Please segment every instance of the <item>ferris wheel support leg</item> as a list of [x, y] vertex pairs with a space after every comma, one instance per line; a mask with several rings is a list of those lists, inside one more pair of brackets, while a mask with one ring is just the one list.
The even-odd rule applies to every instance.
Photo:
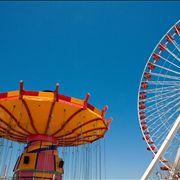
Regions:
[[172, 175], [171, 179], [173, 179], [173, 178], [176, 174], [178, 170], [177, 170], [180, 165], [180, 145], [179, 145], [175, 159], [174, 163], [172, 167], [172, 170], [171, 177]]
[[147, 180], [151, 174], [160, 158], [161, 158], [167, 149], [170, 143], [174, 137], [174, 136], [177, 132], [180, 127], [180, 115], [179, 115], [173, 126], [169, 132], [167, 136], [157, 153], [147, 169], [141, 178], [141, 180]]

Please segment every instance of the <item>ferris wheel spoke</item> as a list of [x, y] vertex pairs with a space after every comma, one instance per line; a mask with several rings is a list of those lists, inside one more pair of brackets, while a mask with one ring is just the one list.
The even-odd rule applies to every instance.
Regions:
[[154, 142], [155, 142], [157, 147], [161, 147], [160, 146], [167, 135], [168, 133], [168, 131], [162, 131], [158, 134], [160, 135], [158, 136], [153, 137]]
[[[157, 103], [156, 102], [158, 103], [162, 101], [163, 103], [163, 100], [169, 99], [174, 97], [175, 96], [179, 95], [180, 94], [179, 90], [174, 91], [176, 90], [172, 91], [174, 92], [169, 92], [171, 91], [168, 92], [156, 94], [150, 98], [148, 99], [147, 100], [146, 104], [152, 104], [153, 102]], [[177, 94], [174, 94], [175, 93]]]
[[[167, 121], [162, 121], [162, 123], [158, 124], [155, 129], [156, 130], [158, 130], [153, 133], [153, 131], [151, 131], [152, 133], [152, 137], [151, 135], [152, 139], [164, 126], [165, 128], [165, 126], [168, 122], [170, 118], [180, 110], [180, 108], [178, 108], [175, 112], [170, 115], [172, 116], [170, 116], [165, 120]], [[178, 106], [180, 103], [177, 103]], [[166, 130], [168, 131], [171, 129], [167, 130], [169, 129]], [[158, 129], [158, 127], [159, 127], [159, 128]]]
[[[180, 90], [180, 89], [175, 89], [171, 91], [166, 91], [163, 93], [159, 92], [153, 96], [149, 97], [151, 98], [146, 98], [145, 101], [147, 104], [150, 103], [154, 102], [155, 101], [161, 100], [163, 98], [167, 99], [165, 98], [168, 97], [172, 97], [174, 94], [176, 92]], [[179, 94], [178, 92], [176, 95]], [[172, 96], [169, 95], [173, 94]], [[161, 94], [158, 94], [159, 93]]]
[[[168, 160], [168, 165], [171, 169], [172, 167], [172, 156], [176, 147], [169, 147], [169, 148], [165, 155], [168, 157], [169, 161]], [[173, 141], [172, 144], [174, 145]]]
[[[147, 104], [152, 104], [154, 102], [159, 102], [164, 99], [165, 100], [169, 99], [175, 96], [171, 94], [174, 94], [171, 92], [166, 92], [168, 93], [158, 94], [155, 95], [150, 98], [147, 98], [145, 101], [147, 106]], [[175, 95], [179, 94], [180, 94], [180, 93], [178, 93]], [[175, 92], [174, 90], [173, 92]]]
[[[164, 112], [160, 114], [159, 114], [158, 118], [156, 117], [153, 122], [153, 123], [148, 126], [149, 128], [154, 127], [155, 124], [156, 126], [157, 128], [158, 126], [156, 125], [159, 125], [161, 124], [158, 124], [159, 120], [160, 119], [164, 117], [170, 110]], [[156, 119], [156, 120], [155, 121], [155, 119]], [[149, 124], [149, 121], [148, 122]]]
[[[150, 106], [152, 107], [147, 107], [145, 111], [147, 113], [145, 114], [151, 113], [158, 108], [154, 105], [152, 106], [154, 107]], [[163, 107], [163, 105], [160, 105], [159, 108]]]
[[180, 52], [180, 48], [176, 41], [175, 40], [173, 41], [172, 42], [176, 49]]
[[155, 66], [161, 68], [159, 69], [163, 69], [173, 73], [176, 74], [180, 75], [180, 72], [178, 72], [174, 70], [161, 66], [156, 64]]
[[157, 88], [156, 86], [156, 88], [152, 88], [145, 91], [141, 91], [143, 92], [146, 92], [148, 94], [153, 94], [159, 92], [168, 92], [175, 89], [180, 89], [180, 87], [178, 86], [170, 85], [172, 86], [163, 87], [165, 86]]
[[170, 61], [166, 58], [160, 55], [159, 55], [161, 59], [162, 59], [172, 65], [177, 68], [180, 68], [180, 66], [178, 66], [178, 65], [173, 63], [173, 62]]
[[[151, 114], [149, 115], [151, 116], [147, 116], [147, 120], [146, 120], [148, 124], [152, 123], [156, 121], [158, 121], [158, 119], [164, 115], [167, 110], [165, 111], [163, 108], [162, 110], [158, 111], [160, 110], [157, 110]], [[173, 109], [174, 108], [170, 109], [173, 110]]]
[[164, 85], [162, 86], [167, 85], [173, 85], [180, 86], [180, 82], [178, 81], [148, 81], [148, 84], [153, 85]]
[[165, 112], [162, 111], [158, 112], [160, 111], [156, 111], [151, 114], [149, 115], [151, 116], [147, 116], [148, 120], [148, 123], [154, 122], [154, 121]]
[[[167, 112], [171, 111], [172, 109], [180, 104], [180, 102], [176, 103], [176, 105], [171, 107], [172, 108], [167, 109], [169, 110], [165, 112], [163, 111], [165, 108], [165, 107], [163, 108], [159, 108], [153, 113], [157, 112], [155, 113], [161, 112], [159, 114], [163, 112], [164, 113], [166, 113], [164, 114], [163, 115], [163, 116], [166, 115]], [[173, 103], [178, 100], [180, 99], [180, 98], [176, 98], [174, 102]], [[166, 106], [166, 107], [170, 104], [172, 104], [172, 102], [171, 102], [167, 105]], [[162, 116], [158, 116], [156, 117], [161, 118]], [[151, 121], [147, 121], [149, 122], [153, 121], [152, 120]], [[153, 115], [153, 114], [154, 113], [150, 114]], [[152, 119], [154, 120], [156, 118]]]
[[180, 147], [178, 144], [178, 146], [175, 158], [173, 165], [172, 164], [172, 168], [173, 174], [172, 172], [173, 176], [178, 173], [179, 169], [178, 167], [180, 166], [180, 159], [179, 161], [180, 153]]
[[178, 57], [171, 51], [167, 48], [166, 47], [166, 51], [178, 61], [180, 62], [180, 58]]
[[[180, 97], [175, 98], [173, 101], [171, 101], [164, 105], [158, 105], [158, 110], [162, 110], [163, 109], [174, 102], [180, 99]], [[152, 112], [154, 109], [157, 109], [157, 104], [158, 103], [154, 104], [146, 108], [146, 113]]]
[[158, 124], [159, 118], [165, 117], [164, 116], [167, 114], [166, 111], [159, 111], [161, 112], [156, 112], [156, 115], [152, 116], [152, 118], [148, 118], [150, 119], [146, 122], [149, 124], [149, 127], [153, 127], [157, 122]]
[[[164, 141], [168, 134], [168, 131], [162, 131], [162, 133], [159, 133], [159, 136], [153, 137], [154, 142], [156, 145], [157, 151], [159, 149], [161, 145]], [[162, 157], [164, 158], [162, 159], [167, 159], [167, 158]], [[168, 158], [168, 163], [169, 163], [169, 159]]]
[[[161, 99], [161, 101], [159, 101], [152, 105], [147, 108], [151, 108], [151, 110], [155, 109], [156, 110], [158, 106], [158, 109], [160, 109], [160, 107], [164, 107], [165, 103], [167, 103], [165, 102], [169, 103], [169, 100], [178, 95], [179, 94], [175, 94], [175, 95], [170, 96], [166, 98]], [[174, 102], [180, 99], [179, 98], [179, 97], [175, 98], [174, 98], [173, 102]], [[148, 110], [145, 112], [148, 113]], [[168, 102], [166, 101], [168, 100]]]
[[[146, 111], [145, 109], [146, 114], [151, 113], [152, 115], [152, 111], [153, 113], [156, 109], [157, 111], [157, 109], [156, 105], [152, 105], [152, 106], [146, 108]], [[159, 109], [163, 109], [164, 106], [163, 105], [159, 105], [158, 107]]]
[[[151, 111], [155, 108], [153, 107], [158, 108], [156, 107], [160, 108], [160, 106], [165, 105], [161, 103], [163, 102], [168, 99], [169, 99], [178, 95], [179, 93], [176, 94], [171, 95], [173, 96], [169, 95], [168, 97], [168, 95], [164, 96], [160, 96], [159, 94], [159, 97], [163, 97], [156, 100], [158, 101], [155, 101], [155, 104], [150, 105], [147, 107], [146, 108], [146, 112], [148, 113], [150, 109]], [[173, 102], [177, 100], [178, 100], [179, 97], [178, 97], [174, 99]], [[170, 103], [169, 101], [168, 103]]]
[[[163, 137], [166, 137], [164, 136], [168, 134], [167, 128], [162, 130], [160, 129], [160, 130], [162, 131], [158, 131], [159, 129], [159, 128], [154, 127], [154, 129], [150, 132], [152, 132], [152, 136], [151, 136], [156, 143], [157, 146], [159, 146], [158, 142], [162, 141], [163, 142], [162, 138], [163, 140]], [[163, 125], [163, 123], [161, 124], [156, 124], [161, 127], [160, 128], [165, 128], [164, 124], [165, 126], [165, 121]], [[159, 135], [156, 134], [157, 132], [158, 134]], [[167, 121], [168, 123], [168, 120]]]
[[[161, 133], [160, 137], [156, 138], [156, 140], [155, 140], [158, 148], [159, 147], [160, 147], [164, 140], [167, 136], [169, 132], [170, 131], [163, 131], [163, 133]], [[168, 159], [168, 166], [170, 167], [172, 164], [172, 158], [169, 158], [172, 156], [173, 152], [176, 148], [175, 146], [177, 145], [173, 145], [174, 146], [169, 147], [169, 152], [168, 150], [165, 154]], [[170, 125], [168, 128], [171, 129]], [[173, 144], [173, 142], [171, 143]]]
[[180, 80], [180, 77], [167, 75], [155, 73], [151, 73], [151, 75], [159, 77], [161, 77], [169, 79]]
[[159, 99], [166, 98], [166, 96], [170, 96], [171, 94], [179, 92], [180, 91], [179, 87], [178, 89], [173, 88], [175, 89], [169, 90], [159, 91], [155, 92], [155, 91], [152, 93], [147, 93], [147, 97], [149, 98], [141, 99], [147, 102], [148, 103], [152, 101], [158, 101]]
[[[168, 131], [163, 131], [163, 132], [160, 137], [157, 138], [156, 143], [157, 148], [159, 149], [159, 148], [164, 141], [168, 134]], [[168, 159], [168, 164], [169, 162], [169, 157]]]
[[168, 151], [166, 153], [166, 157], [167, 155], [169, 160], [169, 164], [171, 168], [172, 171], [172, 167], [175, 161], [175, 155], [177, 152], [177, 148], [178, 150], [179, 143], [176, 143], [179, 141], [176, 141], [176, 136], [172, 142], [172, 146], [170, 146]]

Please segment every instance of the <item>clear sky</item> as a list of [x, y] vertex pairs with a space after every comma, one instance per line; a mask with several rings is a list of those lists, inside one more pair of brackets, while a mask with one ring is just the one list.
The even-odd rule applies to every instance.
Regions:
[[19, 89], [19, 80], [23, 79], [25, 83], [25, 89], [37, 90], [50, 89], [54, 89], [56, 81], [60, 83], [60, 92], [83, 100], [87, 91], [91, 93], [90, 103], [101, 109], [107, 104], [109, 107], [107, 114], [108, 119], [111, 115], [113, 119], [110, 130], [106, 137], [107, 159], [107, 175], [109, 178], [126, 179], [137, 179], [141, 176], [152, 159], [150, 154], [146, 149], [146, 145], [142, 138], [137, 117], [137, 96], [139, 83], [144, 66], [151, 52], [164, 33], [180, 18], [180, 2], [177, 1], [173, 2], [135, 2], [131, 1], [127, 2], [54, 2], [0, 2], [0, 65], [1, 69], [0, 84], [0, 90], [1, 92]]

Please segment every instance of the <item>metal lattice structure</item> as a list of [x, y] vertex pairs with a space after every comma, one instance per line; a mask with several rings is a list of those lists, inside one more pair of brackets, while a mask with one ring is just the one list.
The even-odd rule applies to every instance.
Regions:
[[[171, 27], [158, 43], [154, 49], [147, 62], [143, 72], [140, 84], [138, 96], [138, 112], [139, 122], [143, 136], [143, 138], [146, 142], [147, 146], [147, 150], [152, 152], [154, 156], [157, 154], [163, 143], [166, 139], [180, 113], [180, 21], [179, 21]], [[177, 131], [174, 136], [171, 140], [171, 142], [163, 156], [159, 157], [161, 164], [158, 170], [162, 177], [166, 178], [175, 177], [179, 177], [180, 170], [179, 163], [174, 164], [179, 159], [180, 131], [178, 126]]]

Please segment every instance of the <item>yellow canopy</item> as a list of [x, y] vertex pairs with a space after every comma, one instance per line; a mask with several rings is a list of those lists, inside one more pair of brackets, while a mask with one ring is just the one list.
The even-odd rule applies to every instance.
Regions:
[[102, 138], [108, 129], [111, 119], [108, 121], [105, 119], [104, 114], [107, 109], [106, 106], [102, 112], [100, 110], [87, 103], [89, 97], [88, 93], [85, 100], [80, 100], [75, 98], [62, 95], [58, 93], [58, 85], [56, 86], [56, 90], [53, 92], [31, 91], [27, 91], [23, 89], [23, 82], [21, 82], [20, 90], [11, 92], [4, 93], [0, 93], [0, 136], [15, 141], [26, 143], [30, 135], [35, 135], [41, 134], [50, 136], [58, 139], [58, 146], [74, 146], [87, 143], [90, 143], [100, 138]]

